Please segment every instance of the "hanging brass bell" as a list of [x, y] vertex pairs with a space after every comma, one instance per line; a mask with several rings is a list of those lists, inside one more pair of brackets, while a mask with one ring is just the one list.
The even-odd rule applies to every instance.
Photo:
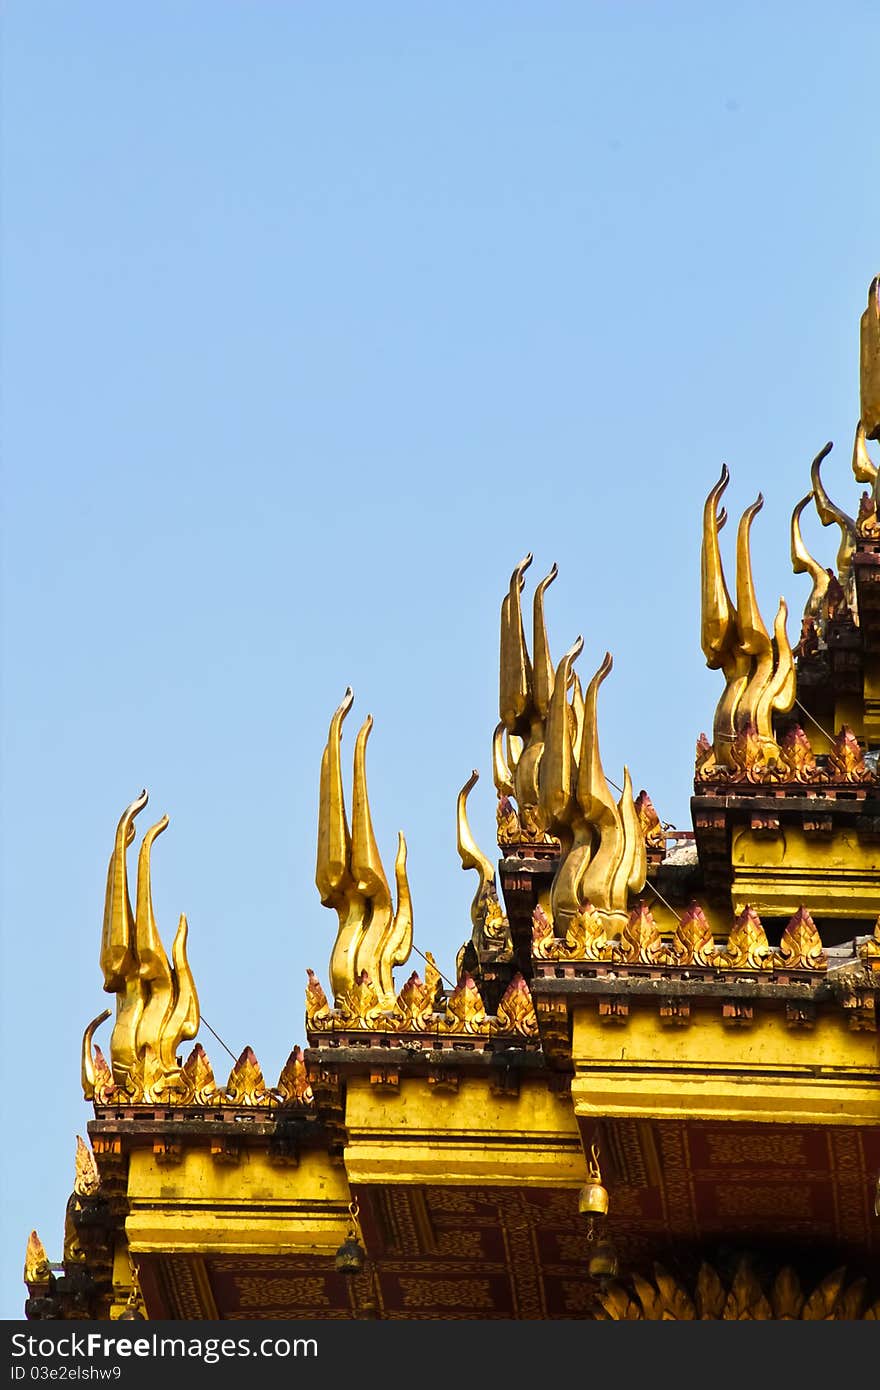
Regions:
[[606, 1216], [609, 1209], [609, 1193], [600, 1181], [591, 1181], [579, 1191], [578, 1210], [580, 1214], [592, 1216]]
[[335, 1259], [335, 1266], [336, 1270], [347, 1275], [359, 1274], [363, 1270], [366, 1258], [366, 1253], [354, 1235], [350, 1234], [336, 1252]]
[[588, 1266], [588, 1272], [592, 1277], [600, 1279], [607, 1279], [615, 1277], [618, 1272], [618, 1257], [616, 1249], [609, 1240], [600, 1240], [594, 1247]]

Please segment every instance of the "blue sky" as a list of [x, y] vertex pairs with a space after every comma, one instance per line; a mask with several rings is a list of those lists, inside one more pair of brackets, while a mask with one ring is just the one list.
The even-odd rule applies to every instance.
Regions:
[[[326, 980], [336, 916], [321, 907], [313, 881], [318, 774], [329, 718], [348, 683], [356, 696], [345, 739], [347, 765], [360, 718], [375, 715], [367, 765], [377, 838], [390, 871], [398, 828], [408, 835], [416, 941], [449, 974], [468, 925], [473, 884], [455, 857], [455, 797], [474, 766], [482, 771], [470, 812], [477, 839], [494, 855], [491, 733], [497, 718], [498, 613], [513, 564], [532, 550], [534, 579], [559, 563], [546, 614], [555, 657], [581, 632], [585, 680], [610, 648], [616, 662], [599, 700], [605, 771], [619, 783], [624, 761], [665, 819], [687, 828], [695, 737], [710, 724], [721, 677], [705, 669], [699, 646], [699, 527], [703, 497], [727, 461], [733, 517], [764, 490], [752, 551], [765, 619], [785, 592], [795, 637], [810, 582], [789, 572], [787, 521], [821, 445], [836, 441], [822, 473], [829, 492], [852, 513], [859, 501], [848, 463], [858, 411], [858, 319], [880, 262], [876, 58], [880, 19], [874, 3], [450, 3], [85, 3], [12, 0], [2, 29], [2, 742], [4, 1195], [0, 1316], [21, 1316], [23, 1249], [33, 1225], [57, 1260], [76, 1140], [90, 1118], [77, 1079], [82, 1027], [105, 1006], [98, 960], [105, 871], [118, 815], [143, 786], [172, 823], [153, 854], [156, 913], [167, 946], [183, 909], [204, 1017], [237, 1053], [250, 1042], [271, 1084], [303, 1029], [306, 966]], [[807, 544], [828, 565], [838, 542], [809, 517]], [[218, 1076], [230, 1060], [203, 1030]]]

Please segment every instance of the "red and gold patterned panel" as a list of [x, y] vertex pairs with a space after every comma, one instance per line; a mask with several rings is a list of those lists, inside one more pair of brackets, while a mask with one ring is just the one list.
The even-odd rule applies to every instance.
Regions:
[[[388, 1319], [561, 1319], [591, 1317], [596, 1286], [587, 1273], [591, 1249], [574, 1190], [407, 1185], [357, 1188], [363, 1238], [371, 1257], [367, 1272], [351, 1280], [335, 1270], [333, 1258], [301, 1255], [154, 1257], [144, 1270], [168, 1311], [160, 1316], [287, 1319], [334, 1319], [370, 1315]], [[871, 1130], [628, 1121], [605, 1127], [602, 1149], [611, 1157], [609, 1228], [624, 1270], [645, 1269], [678, 1253], [780, 1242], [786, 1260], [817, 1246], [835, 1250], [841, 1260], [871, 1261], [880, 1245], [880, 1224], [872, 1214], [873, 1185], [880, 1167], [880, 1127]]]
[[[614, 1172], [607, 1175], [612, 1192], [613, 1227], [626, 1235], [666, 1229], [672, 1238], [700, 1242], [721, 1237], [741, 1243], [751, 1238], [822, 1242], [840, 1246], [842, 1252], [866, 1255], [880, 1249], [880, 1225], [872, 1215], [872, 1197], [880, 1167], [880, 1124], [875, 1128], [854, 1127], [752, 1126], [666, 1121], [621, 1121], [604, 1125], [605, 1146]], [[584, 1129], [585, 1143], [594, 1136]]]

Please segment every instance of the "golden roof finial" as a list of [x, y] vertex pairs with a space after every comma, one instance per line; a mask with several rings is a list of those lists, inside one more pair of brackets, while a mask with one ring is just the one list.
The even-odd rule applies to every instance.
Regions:
[[[622, 794], [615, 803], [602, 767], [598, 744], [597, 711], [598, 688], [613, 668], [611, 655], [607, 652], [584, 694], [582, 738], [570, 802], [560, 814], [558, 825], [570, 824], [569, 845], [560, 862], [551, 887], [551, 906], [556, 934], [563, 934], [588, 902], [600, 916], [625, 918], [629, 894], [640, 890], [646, 879], [647, 861], [644, 837], [633, 797], [630, 773], [625, 766]], [[567, 679], [564, 663], [560, 663], [553, 700], [557, 701]], [[566, 737], [572, 738], [572, 725], [566, 722]], [[555, 791], [564, 791], [566, 783], [558, 782]]]
[[730, 652], [736, 645], [736, 626], [737, 616], [725, 580], [717, 535], [726, 521], [726, 512], [718, 509], [718, 503], [729, 482], [729, 469], [723, 464], [720, 477], [706, 498], [703, 515], [703, 539], [701, 553], [701, 643], [707, 666], [711, 669], [723, 668]]
[[811, 466], [811, 481], [818, 514], [823, 526], [838, 525], [841, 535], [841, 539], [836, 562], [837, 576], [841, 584], [845, 586], [849, 577], [856, 543], [856, 521], [830, 500], [821, 478], [821, 464], [834, 445], [829, 441], [815, 457]]
[[[511, 736], [507, 734], [503, 722], [499, 721], [493, 735], [493, 780], [499, 796], [505, 796], [509, 797], [515, 795], [511, 759], [505, 752], [504, 744], [506, 736], [509, 747], [511, 742]], [[515, 748], [511, 751], [518, 754], [521, 750], [521, 740], [517, 739]], [[515, 766], [516, 757], [513, 761]]]
[[479, 773], [475, 768], [459, 793], [457, 800], [457, 848], [463, 870], [476, 869], [478, 876], [478, 883], [471, 907], [471, 918], [475, 929], [480, 927], [479, 903], [485, 889], [495, 882], [495, 874], [490, 862], [477, 845], [470, 828], [467, 813], [467, 797], [479, 779]]
[[860, 326], [860, 417], [867, 438], [880, 441], [880, 275], [873, 279], [869, 288], [867, 306], [861, 317]]
[[526, 647], [522, 617], [520, 596], [525, 583], [524, 575], [533, 558], [529, 552], [512, 571], [508, 593], [503, 600], [501, 617], [499, 714], [509, 733], [526, 733], [529, 726], [523, 718], [530, 702], [532, 673], [531, 665]]
[[[169, 824], [166, 815], [145, 834], [138, 860], [136, 912], [132, 912], [128, 888], [126, 853], [135, 836], [134, 819], [148, 802], [146, 790], [121, 815], [108, 871], [101, 955], [105, 991], [117, 995], [116, 1019], [109, 1047], [114, 1083], [141, 1099], [146, 1085], [150, 1098], [166, 1095], [178, 1085], [180, 1074], [176, 1053], [182, 1039], [195, 1037], [199, 1024], [198, 998], [186, 954], [187, 919], [181, 915], [172, 950], [173, 967], [169, 965], [156, 925], [151, 896], [150, 855], [153, 841]], [[89, 1099], [95, 1095], [94, 1064], [91, 1055], [91, 1035], [106, 1014], [89, 1025], [83, 1040], [82, 1073], [84, 1092]]]
[[406, 962], [412, 947], [412, 906], [406, 870], [406, 841], [400, 833], [395, 864], [397, 911], [392, 913], [391, 894], [374, 835], [367, 787], [365, 759], [367, 741], [374, 721], [368, 715], [356, 738], [352, 792], [352, 818], [351, 833], [346, 819], [341, 770], [341, 725], [353, 702], [350, 686], [331, 721], [321, 766], [316, 882], [323, 904], [338, 911], [339, 927], [330, 960], [331, 985], [336, 1003], [348, 997], [362, 976], [368, 976], [383, 1009], [393, 1009], [395, 998], [393, 967]]
[[808, 573], [812, 581], [812, 588], [804, 609], [804, 615], [817, 619], [822, 615], [823, 601], [829, 585], [830, 579], [827, 569], [823, 568], [812, 556], [805, 545], [800, 528], [800, 518], [806, 506], [813, 500], [814, 495], [812, 490], [795, 506], [791, 519], [791, 557], [792, 569], [795, 574]]
[[855, 479], [859, 482], [871, 484], [876, 497], [877, 486], [878, 468], [871, 459], [867, 449], [866, 436], [864, 425], [860, 419], [857, 425], [854, 440], [852, 463], [852, 468]]
[[726, 512], [718, 510], [718, 503], [729, 482], [729, 470], [723, 464], [719, 480], [709, 492], [703, 508], [703, 534], [701, 552], [701, 644], [708, 668], [722, 670], [725, 678], [725, 687], [716, 709], [713, 730], [713, 749], [719, 763], [729, 761], [729, 751], [737, 732], [736, 712], [749, 675], [751, 660], [741, 644], [738, 617], [727, 587], [721, 559], [718, 535], [726, 520]]
[[579, 635], [562, 658], [556, 671], [546, 724], [544, 746], [539, 775], [539, 804], [544, 822], [555, 833], [564, 833], [570, 821], [576, 768], [568, 692], [569, 681], [573, 663], [583, 649], [583, 638]]
[[97, 1016], [87, 1025], [83, 1037], [81, 1051], [81, 1081], [84, 1097], [87, 1101], [95, 1098], [96, 1076], [95, 1058], [92, 1051], [92, 1042], [95, 1031], [104, 1021], [110, 1017], [111, 1010], [107, 1009]]
[[532, 694], [535, 710], [541, 718], [546, 719], [554, 680], [554, 673], [549, 650], [544, 611], [544, 593], [557, 576], [559, 570], [554, 562], [549, 573], [537, 585], [533, 600], [533, 646], [532, 669]]
[[722, 668], [726, 684], [715, 713], [712, 751], [718, 766], [731, 766], [737, 741], [749, 735], [763, 759], [777, 759], [779, 750], [773, 736], [772, 713], [786, 713], [792, 706], [796, 693], [796, 672], [786, 629], [787, 605], [780, 599], [772, 641], [758, 607], [751, 565], [750, 538], [751, 523], [764, 504], [762, 494], [744, 512], [738, 525], [736, 548], [736, 608], [731, 602], [723, 574], [717, 537], [725, 515], [717, 512], [718, 501], [729, 479], [725, 466], [718, 483], [710, 490], [704, 506], [701, 563], [702, 621], [702, 648], [710, 669]]

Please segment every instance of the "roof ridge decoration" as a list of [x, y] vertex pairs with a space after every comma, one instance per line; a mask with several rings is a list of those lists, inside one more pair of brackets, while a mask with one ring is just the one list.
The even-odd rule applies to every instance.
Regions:
[[395, 866], [397, 909], [393, 911], [391, 894], [374, 835], [366, 781], [365, 751], [374, 720], [368, 715], [357, 736], [354, 755], [351, 830], [346, 816], [341, 767], [341, 726], [354, 701], [350, 686], [331, 720], [321, 766], [316, 881], [322, 904], [337, 910], [339, 926], [330, 961], [330, 980], [337, 1009], [355, 992], [363, 989], [365, 977], [376, 995], [378, 1009], [386, 1010], [394, 1008], [396, 996], [392, 968], [406, 963], [412, 948], [413, 912], [406, 870], [406, 840], [400, 831]]
[[[757, 911], [748, 903], [732, 922], [726, 941], [716, 945], [702, 906], [693, 901], [679, 919], [671, 937], [662, 935], [646, 902], [640, 901], [629, 915], [620, 934], [614, 938], [605, 932], [605, 923], [589, 904], [573, 921], [565, 936], [556, 935], [546, 915], [538, 907], [533, 915], [533, 960], [559, 963], [583, 961], [625, 966], [629, 969], [674, 970], [703, 971], [713, 975], [780, 972], [784, 974], [825, 972], [828, 964], [818, 930], [805, 906], [799, 907], [784, 928], [778, 951], [771, 946]], [[866, 949], [866, 956], [875, 949], [880, 958], [880, 923], [875, 946], [872, 938]]]
[[[283, 1067], [275, 1087], [266, 1084], [260, 1065], [252, 1048], [247, 1045], [236, 1060], [225, 1083], [217, 1081], [209, 1058], [201, 1043], [196, 1043], [180, 1070], [180, 1083], [169, 1096], [151, 1097], [149, 1093], [129, 1092], [115, 1086], [99, 1049], [95, 1048], [96, 1060], [101, 1064], [95, 1069], [98, 1077], [92, 1099], [97, 1107], [139, 1104], [155, 1104], [217, 1109], [308, 1107], [314, 1103], [302, 1047], [294, 1046]], [[78, 1148], [77, 1163], [84, 1162]], [[101, 1069], [106, 1069], [106, 1081]]]
[[771, 639], [761, 616], [756, 597], [750, 555], [750, 529], [755, 516], [763, 506], [762, 494], [745, 510], [739, 522], [736, 545], [736, 606], [732, 601], [724, 575], [718, 537], [728, 515], [718, 504], [730, 480], [727, 466], [723, 464], [720, 477], [709, 493], [704, 506], [701, 557], [701, 644], [709, 669], [722, 669], [726, 685], [717, 706], [713, 726], [712, 753], [715, 766], [723, 768], [736, 767], [735, 746], [738, 738], [750, 740], [749, 763], [759, 769], [776, 767], [781, 753], [773, 731], [773, 713], [788, 713], [796, 698], [796, 676], [793, 655], [786, 630], [787, 608], [784, 598], [780, 599]]
[[[501, 721], [492, 740], [499, 805], [499, 844], [512, 843], [516, 832], [510, 796], [516, 797], [518, 825], [527, 829], [526, 841], [560, 846], [559, 863], [549, 892], [549, 915], [559, 931], [565, 930], [588, 905], [610, 925], [625, 924], [630, 897], [644, 886], [647, 870], [645, 831], [634, 801], [629, 769], [625, 767], [620, 800], [613, 798], [602, 767], [597, 734], [597, 692], [613, 666], [608, 652], [583, 694], [573, 666], [584, 645], [580, 635], [553, 670], [544, 617], [544, 592], [558, 574], [556, 564], [536, 588], [533, 603], [533, 655], [531, 659], [525, 642], [520, 599], [525, 571], [533, 560], [530, 553], [514, 568], [501, 611], [499, 710]], [[505, 731], [513, 766], [502, 757], [502, 735]]]
[[151, 852], [154, 841], [170, 823], [166, 814], [145, 833], [138, 856], [136, 906], [132, 911], [128, 882], [127, 851], [135, 837], [134, 819], [149, 802], [146, 789], [124, 811], [118, 823], [108, 870], [100, 959], [105, 991], [116, 995], [116, 1018], [110, 1041], [110, 1067], [98, 1048], [91, 1050], [94, 1031], [111, 1013], [106, 1010], [86, 1026], [82, 1046], [82, 1084], [86, 1100], [113, 1090], [133, 1100], [168, 1100], [182, 1092], [181, 1067], [177, 1055], [181, 1042], [196, 1036], [200, 1021], [199, 1002], [186, 951], [188, 929], [186, 916], [181, 914], [169, 961], [157, 929], [151, 893]]
[[467, 813], [467, 799], [479, 778], [479, 772], [475, 769], [459, 793], [457, 801], [457, 847], [463, 870], [475, 869], [478, 875], [478, 883], [471, 906], [472, 934], [471, 940], [478, 955], [487, 955], [496, 961], [509, 961], [513, 955], [513, 945], [509, 922], [500, 903], [495, 872], [491, 863], [476, 843], [469, 824]]
[[442, 1046], [445, 1041], [472, 1039], [477, 1047], [491, 1046], [494, 1039], [504, 1040], [505, 1045], [531, 1043], [537, 1046], [538, 1026], [531, 993], [521, 972], [515, 973], [499, 1002], [495, 1016], [488, 1014], [479, 988], [473, 976], [466, 969], [454, 989], [444, 993], [439, 990], [439, 973], [430, 965], [424, 983], [415, 971], [404, 984], [392, 1009], [380, 1009], [370, 976], [365, 971], [355, 987], [331, 1009], [316, 974], [310, 970], [306, 996], [306, 1030], [311, 1042], [319, 1045], [322, 1035], [346, 1035], [350, 1045], [370, 1046], [373, 1039], [386, 1044], [392, 1037], [397, 1045], [425, 1046], [433, 1038]]

